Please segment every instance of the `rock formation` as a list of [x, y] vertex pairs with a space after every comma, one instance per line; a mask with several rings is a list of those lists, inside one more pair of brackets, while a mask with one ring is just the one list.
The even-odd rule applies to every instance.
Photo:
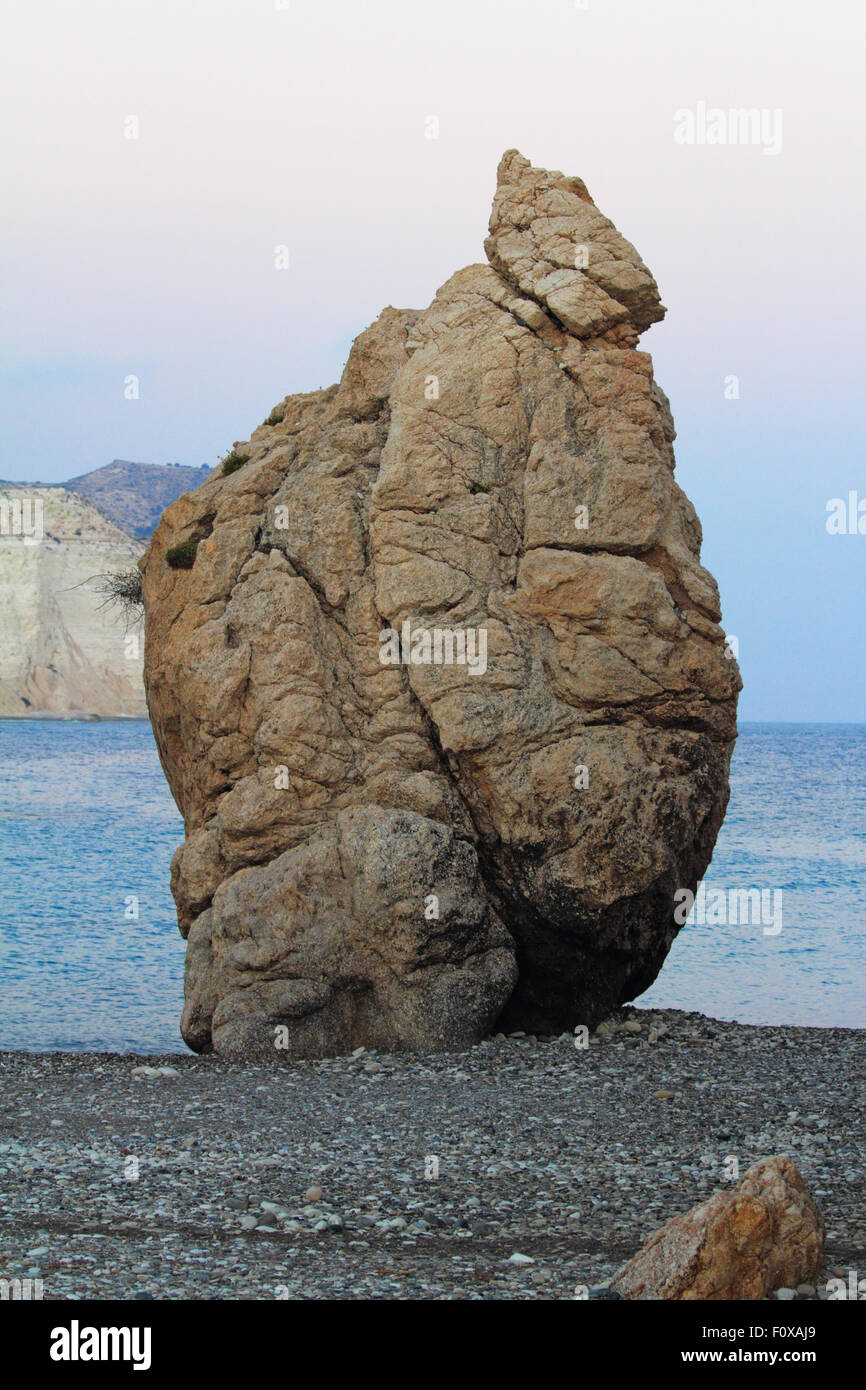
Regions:
[[761, 1161], [749, 1169], [733, 1189], [717, 1192], [706, 1202], [667, 1222], [616, 1275], [610, 1286], [625, 1299], [704, 1300], [762, 1299], [781, 1288], [814, 1281], [823, 1260], [824, 1223], [793, 1161], [784, 1155]]
[[45, 715], [50, 716], [145, 717], [140, 623], [130, 629], [119, 612], [106, 605], [98, 583], [98, 575], [134, 570], [142, 548], [85, 500], [59, 487], [31, 487], [4, 483], [0, 488], [0, 669], [0, 717]]
[[[637, 335], [664, 314], [653, 277], [576, 179], [536, 169], [514, 150], [502, 157], [486, 249], [489, 263], [458, 271], [423, 312], [388, 308], [354, 343], [339, 386], [287, 398], [208, 482], [167, 509], [142, 563], [147, 629], [145, 672], [149, 708], [166, 775], [185, 820], [186, 839], [173, 860], [172, 885], [188, 949], [183, 1034], [191, 1047], [232, 1056], [307, 1056], [356, 1048], [459, 1048], [499, 1025], [540, 1031], [593, 1023], [652, 983], [676, 934], [672, 895], [704, 874], [725, 810], [739, 676], [725, 649], [716, 584], [699, 562], [701, 528], [693, 508], [674, 481], [673, 419]], [[191, 568], [174, 568], [164, 557], [180, 545]]]

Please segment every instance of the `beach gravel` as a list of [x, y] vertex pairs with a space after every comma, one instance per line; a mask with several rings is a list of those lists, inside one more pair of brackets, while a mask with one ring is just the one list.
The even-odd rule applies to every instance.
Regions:
[[541, 1299], [606, 1298], [612, 1274], [656, 1227], [734, 1182], [752, 1163], [775, 1154], [791, 1155], [823, 1213], [827, 1231], [825, 1266], [814, 1285], [784, 1292], [782, 1299], [826, 1297], [826, 1279], [866, 1273], [866, 1189], [863, 1182], [866, 1032], [860, 1030], [749, 1026], [676, 1011], [625, 1009], [588, 1039], [498, 1036], [459, 1054], [374, 1054], [278, 1064], [234, 1063], [211, 1056], [0, 1053], [0, 1279], [41, 1279], [45, 1299]]

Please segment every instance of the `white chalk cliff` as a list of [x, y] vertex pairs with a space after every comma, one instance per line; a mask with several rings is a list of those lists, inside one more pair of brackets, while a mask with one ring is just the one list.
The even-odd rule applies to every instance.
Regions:
[[146, 714], [143, 690], [140, 623], [130, 626], [118, 609], [106, 605], [97, 580], [100, 575], [135, 569], [142, 547], [83, 498], [62, 488], [17, 486], [0, 485], [0, 717], [74, 716], [141, 717]]

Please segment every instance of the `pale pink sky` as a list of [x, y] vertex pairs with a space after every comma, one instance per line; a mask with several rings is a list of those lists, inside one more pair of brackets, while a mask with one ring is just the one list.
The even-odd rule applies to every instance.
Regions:
[[[825, 537], [825, 500], [859, 486], [864, 496], [861, 324], [864, 318], [864, 7], [855, 0], [587, 0], [439, 0], [435, 3], [271, 0], [6, 0], [2, 39], [3, 320], [0, 355], [4, 376], [0, 477], [58, 481], [119, 458], [212, 464], [286, 393], [327, 384], [338, 376], [350, 340], [388, 304], [422, 307], [457, 267], [481, 259], [498, 158], [515, 145], [536, 164], [583, 176], [599, 206], [637, 247], [658, 280], [670, 316], [643, 337], [678, 420], [679, 477], [705, 521], [706, 559], [721, 581], [729, 630], [746, 634], [744, 712], [755, 717], [866, 717], [845, 649], [852, 623], [862, 626], [865, 538]], [[721, 108], [755, 106], [782, 112], [782, 152], [768, 156], [757, 146], [685, 147], [674, 142], [674, 112], [701, 102]], [[804, 620], [827, 646], [821, 679], [803, 668], [777, 675]], [[825, 565], [823, 599], [837, 616], [828, 620], [802, 573]], [[724, 376], [740, 376], [741, 400], [723, 400]], [[290, 271], [274, 270], [273, 247], [289, 245]], [[124, 377], [139, 375], [141, 399], [124, 400]], [[140, 139], [124, 140], [124, 119], [139, 119]], [[429, 115], [439, 118], [439, 139], [424, 139]]]

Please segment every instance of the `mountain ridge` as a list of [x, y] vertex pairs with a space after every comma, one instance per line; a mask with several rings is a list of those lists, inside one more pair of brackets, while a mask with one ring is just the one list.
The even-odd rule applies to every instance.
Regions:
[[133, 539], [147, 541], [154, 531], [165, 508], [186, 492], [194, 491], [212, 472], [206, 464], [196, 467], [178, 464], [153, 464], [115, 458], [108, 464], [58, 483], [23, 480], [0, 479], [0, 489], [38, 488], [43, 489], [62, 489], [83, 497], [112, 522]]

